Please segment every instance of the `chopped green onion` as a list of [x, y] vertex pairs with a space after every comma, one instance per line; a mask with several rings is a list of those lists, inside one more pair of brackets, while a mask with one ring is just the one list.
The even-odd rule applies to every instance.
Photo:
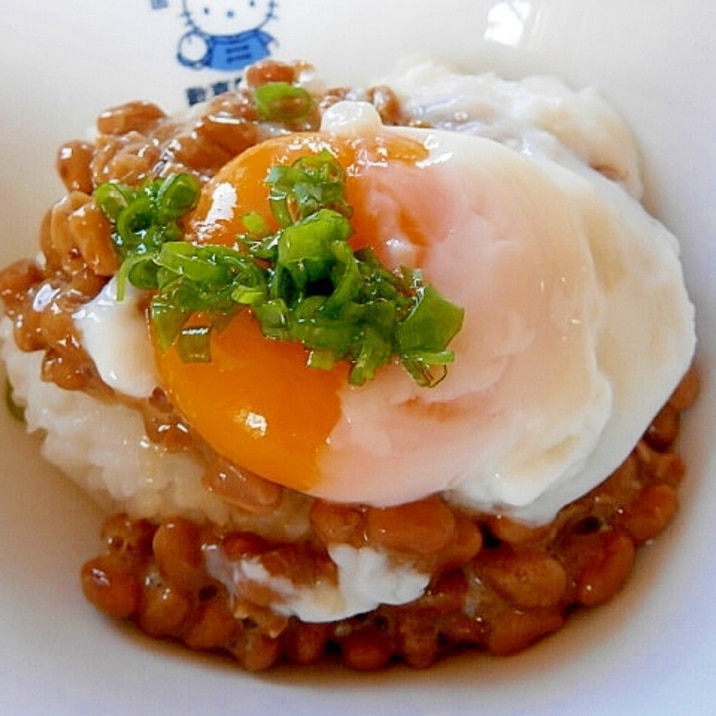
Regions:
[[269, 82], [254, 89], [254, 98], [259, 115], [263, 120], [286, 122], [293, 122], [304, 119], [310, 116], [314, 108], [314, 101], [308, 91], [301, 87], [287, 82]]
[[178, 353], [183, 362], [210, 362], [211, 358], [209, 344], [211, 326], [191, 326], [182, 329], [177, 337], [175, 344]]
[[[267, 178], [271, 210], [280, 228], [272, 234], [265, 219], [253, 212], [242, 217], [246, 232], [238, 237], [236, 246], [198, 245], [182, 240], [179, 219], [197, 203], [198, 184], [186, 174], [155, 181], [134, 191], [122, 185], [106, 184], [98, 188], [94, 198], [114, 224], [117, 253], [124, 259], [119, 272], [118, 299], [123, 294], [125, 282], [154, 292], [149, 312], [161, 351], [174, 345], [183, 361], [210, 361], [210, 337], [213, 330], [221, 330], [237, 311], [249, 308], [266, 338], [301, 343], [307, 350], [307, 366], [328, 370], [341, 360], [350, 362], [349, 381], [357, 386], [373, 378], [377, 370], [397, 358], [420, 386], [432, 386], [442, 379], [455, 354], [447, 346], [461, 328], [464, 311], [447, 300], [415, 270], [388, 271], [370, 248], [353, 251], [349, 244], [352, 209], [345, 199], [345, 175], [332, 153], [325, 151], [302, 158], [287, 167], [273, 167]], [[200, 312], [201, 321], [190, 319]]]
[[345, 171], [329, 151], [324, 149], [319, 154], [302, 157], [289, 166], [279, 165], [272, 167], [265, 182], [270, 186], [269, 199], [272, 213], [282, 227], [287, 227], [307, 217], [321, 209], [332, 209], [349, 218], [353, 210], [345, 199]]
[[183, 231], [179, 224], [180, 219], [196, 205], [201, 188], [196, 178], [188, 174], [177, 174], [164, 179], [145, 182], [136, 190], [124, 184], [111, 182], [100, 185], [95, 191], [93, 197], [96, 204], [113, 224], [112, 238], [116, 251], [122, 260], [142, 254], [149, 254], [159, 249], [164, 242], [183, 239]]

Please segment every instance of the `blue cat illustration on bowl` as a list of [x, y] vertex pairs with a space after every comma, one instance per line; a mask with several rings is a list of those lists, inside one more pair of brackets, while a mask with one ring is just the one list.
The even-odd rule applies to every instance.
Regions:
[[196, 69], [206, 68], [236, 72], [253, 63], [270, 56], [272, 47], [276, 42], [275, 38], [263, 29], [274, 16], [276, 0], [183, 0], [183, 14], [189, 29], [179, 40], [177, 59], [183, 65]]

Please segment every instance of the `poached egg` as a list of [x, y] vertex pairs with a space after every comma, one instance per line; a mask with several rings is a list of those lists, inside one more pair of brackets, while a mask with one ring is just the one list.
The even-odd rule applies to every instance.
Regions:
[[[270, 168], [328, 148], [347, 171], [346, 197], [354, 209], [352, 247], [371, 246], [388, 268], [420, 267], [428, 283], [465, 310], [464, 325], [450, 346], [457, 355], [444, 380], [432, 388], [419, 387], [399, 365], [387, 365], [365, 386], [348, 385], [346, 365], [327, 371], [308, 368], [303, 347], [264, 338], [248, 311], [212, 336], [211, 363], [184, 363], [173, 349], [163, 353], [157, 347], [142, 385], [161, 385], [195, 430], [221, 455], [271, 481], [329, 501], [387, 506], [410, 502], [440, 491], [459, 503], [533, 523], [549, 522], [560, 508], [600, 483], [624, 460], [690, 364], [694, 347], [693, 309], [684, 286], [676, 241], [621, 185], [585, 165], [575, 171], [573, 154], [567, 162], [540, 152], [520, 151], [487, 137], [436, 129], [385, 127], [370, 104], [342, 101], [326, 111], [320, 132], [274, 137], [237, 156], [207, 184], [189, 224], [189, 241], [232, 245], [248, 211], [270, 217], [264, 180]], [[90, 325], [112, 334], [111, 294], [102, 296], [102, 321], [91, 303], [75, 318], [81, 333]], [[100, 371], [121, 375], [122, 354], [89, 349]], [[132, 324], [140, 341], [151, 346], [151, 333], [137, 311]]]

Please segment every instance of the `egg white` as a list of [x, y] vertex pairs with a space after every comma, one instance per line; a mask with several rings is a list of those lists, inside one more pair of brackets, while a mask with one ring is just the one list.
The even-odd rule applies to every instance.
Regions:
[[[420, 141], [430, 152], [423, 163], [425, 197], [401, 193], [401, 166], [385, 169], [374, 186], [376, 205], [385, 216], [392, 245], [409, 255], [409, 238], [401, 235], [390, 217], [408, 211], [431, 226], [429, 246], [420, 248], [421, 266], [428, 280], [466, 311], [465, 324], [452, 345], [457, 357], [445, 380], [433, 389], [418, 388], [398, 366], [390, 366], [364, 387], [345, 386], [341, 394], [341, 416], [319, 464], [323, 477], [312, 493], [330, 501], [389, 505], [410, 502], [433, 492], [448, 491], [453, 499], [492, 512], [506, 512], [529, 522], [547, 521], [563, 506], [598, 484], [623, 461], [689, 366], [694, 347], [693, 309], [684, 287], [676, 240], [619, 185], [583, 164], [579, 172], [544, 154], [521, 153], [489, 139], [452, 132], [398, 128], [388, 130]], [[324, 130], [342, 133], [386, 131], [370, 108], [336, 104], [324, 121]]]

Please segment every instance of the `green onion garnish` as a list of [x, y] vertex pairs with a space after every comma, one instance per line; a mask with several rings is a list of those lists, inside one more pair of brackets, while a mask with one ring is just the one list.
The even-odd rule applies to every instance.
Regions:
[[283, 122], [294, 122], [308, 118], [314, 109], [314, 101], [310, 94], [302, 87], [286, 82], [271, 82], [254, 88], [254, 98], [259, 116], [263, 120]]
[[388, 271], [370, 248], [353, 251], [349, 244], [351, 207], [346, 203], [344, 170], [329, 151], [300, 158], [292, 166], [273, 166], [266, 179], [272, 213], [280, 228], [272, 233], [263, 218], [253, 213], [242, 217], [246, 232], [237, 237], [236, 246], [197, 245], [184, 240], [178, 220], [195, 205], [200, 188], [194, 179], [182, 174], [134, 188], [108, 183], [97, 188], [95, 201], [114, 224], [114, 243], [123, 262], [118, 275], [120, 297], [127, 282], [154, 292], [149, 311], [161, 351], [174, 345], [184, 361], [210, 361], [210, 332], [221, 329], [238, 310], [250, 308], [266, 338], [301, 343], [308, 351], [307, 365], [328, 370], [341, 360], [350, 362], [349, 381], [357, 386], [372, 378], [380, 367], [397, 358], [418, 384], [431, 387], [441, 380], [455, 355], [447, 346], [462, 326], [463, 310], [448, 301], [415, 270]]

